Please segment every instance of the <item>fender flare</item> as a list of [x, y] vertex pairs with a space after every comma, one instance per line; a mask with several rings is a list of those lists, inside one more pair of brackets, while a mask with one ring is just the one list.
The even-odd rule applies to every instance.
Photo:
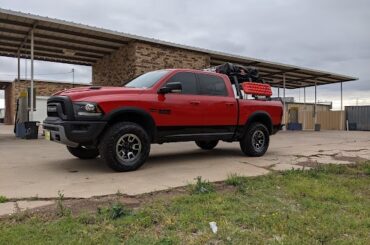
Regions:
[[264, 124], [267, 128], [270, 134], [272, 134], [273, 130], [273, 125], [271, 116], [266, 112], [264, 111], [255, 111], [250, 115], [245, 124], [244, 129], [243, 136], [247, 128], [251, 123], [255, 122], [259, 122]]
[[103, 120], [108, 122], [108, 124], [116, 119], [120, 118], [125, 115], [134, 115], [144, 119], [144, 121], [140, 123], [137, 123], [144, 127], [148, 134], [152, 140], [155, 139], [156, 135], [156, 125], [154, 120], [152, 116], [146, 111], [140, 108], [134, 107], [121, 107], [116, 109], [115, 109], [110, 112], [103, 117]]

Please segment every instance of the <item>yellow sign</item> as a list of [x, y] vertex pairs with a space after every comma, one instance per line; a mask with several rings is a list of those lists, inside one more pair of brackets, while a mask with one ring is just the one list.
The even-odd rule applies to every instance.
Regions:
[[45, 134], [45, 139], [50, 141], [51, 139], [50, 131], [45, 130], [44, 132]]

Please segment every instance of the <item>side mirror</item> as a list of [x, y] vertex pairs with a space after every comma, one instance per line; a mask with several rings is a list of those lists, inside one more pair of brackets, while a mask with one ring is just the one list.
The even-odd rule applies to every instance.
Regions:
[[163, 87], [158, 90], [158, 94], [175, 93], [181, 93], [182, 89], [182, 86], [180, 82], [170, 82], [172, 83], [168, 83]]

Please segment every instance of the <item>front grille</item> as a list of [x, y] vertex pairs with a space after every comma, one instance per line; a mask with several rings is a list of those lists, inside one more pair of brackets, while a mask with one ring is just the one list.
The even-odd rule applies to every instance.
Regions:
[[65, 117], [65, 112], [63, 110], [63, 102], [48, 102], [47, 107], [47, 115], [51, 117], [59, 117], [61, 118]]
[[48, 111], [47, 116], [52, 117], [59, 117], [58, 113], [56, 112], [49, 112]]
[[73, 107], [72, 103], [68, 97], [64, 96], [54, 96], [50, 98], [49, 97], [47, 104], [47, 113], [48, 117], [58, 117], [64, 120], [73, 120], [74, 118]]
[[58, 108], [59, 107], [61, 107], [60, 103], [58, 102], [54, 103], [48, 103], [47, 106], [47, 115], [51, 117], [59, 117]]

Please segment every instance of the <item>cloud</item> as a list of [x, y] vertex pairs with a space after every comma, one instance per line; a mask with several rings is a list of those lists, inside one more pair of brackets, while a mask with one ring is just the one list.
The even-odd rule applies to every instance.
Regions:
[[[45, 1], [37, 0], [31, 1], [1, 0], [2, 7], [76, 22], [174, 42], [189, 45], [290, 64], [318, 69], [360, 77], [360, 81], [344, 84], [345, 94], [347, 98], [358, 96], [363, 99], [367, 98], [370, 93], [370, 71], [369, 67], [370, 61], [370, 34], [368, 30], [370, 1], [360, 0], [354, 2], [343, 0], [328, 0], [324, 1], [316, 0], [273, 0], [269, 1], [249, 0], [205, 0], [201, 1], [191, 0], [159, 0], [155, 1], [145, 0], [129, 1], [65, 0], [62, 5], [55, 1]], [[339, 85], [331, 85], [319, 87], [319, 97], [332, 100], [338, 101]], [[41, 64], [36, 67], [40, 72], [48, 73], [70, 70], [71, 66]], [[81, 66], [78, 70], [78, 80], [85, 81], [91, 79], [91, 71]], [[16, 69], [12, 66], [0, 59], [0, 73], [7, 73]], [[298, 97], [299, 91], [291, 90], [290, 94]]]

